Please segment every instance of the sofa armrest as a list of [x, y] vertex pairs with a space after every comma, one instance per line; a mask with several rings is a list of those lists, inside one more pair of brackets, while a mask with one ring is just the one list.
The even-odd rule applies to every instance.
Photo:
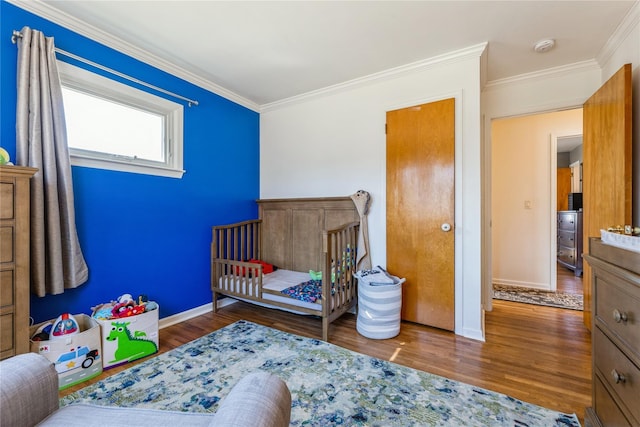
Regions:
[[52, 363], [43, 356], [35, 353], [26, 353], [9, 358], [0, 362], [0, 426], [6, 426], [35, 425], [60, 407], [58, 393], [59, 382], [57, 373]]
[[240, 380], [222, 402], [210, 426], [223, 427], [289, 427], [291, 411], [291, 394], [285, 382], [275, 375], [265, 372], [256, 372], [248, 375]]

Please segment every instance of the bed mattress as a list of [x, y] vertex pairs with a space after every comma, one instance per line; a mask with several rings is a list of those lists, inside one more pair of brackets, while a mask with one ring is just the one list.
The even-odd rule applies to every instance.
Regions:
[[[278, 292], [288, 288], [310, 280], [310, 276], [308, 272], [301, 272], [279, 269], [271, 273], [267, 274], [263, 276], [263, 289]], [[267, 301], [274, 301], [314, 310], [321, 310], [322, 306], [320, 303], [314, 303], [302, 301], [287, 296], [283, 294], [282, 296], [269, 293], [263, 291], [262, 298], [262, 302], [257, 302], [254, 300], [248, 300], [238, 297], [238, 299], [246, 301], [261, 306], [283, 310], [298, 314], [308, 314], [277, 306], [269, 305]], [[243, 293], [251, 294], [247, 290], [245, 278], [235, 278], [244, 282], [241, 284]], [[230, 276], [225, 276], [219, 280], [230, 280]]]

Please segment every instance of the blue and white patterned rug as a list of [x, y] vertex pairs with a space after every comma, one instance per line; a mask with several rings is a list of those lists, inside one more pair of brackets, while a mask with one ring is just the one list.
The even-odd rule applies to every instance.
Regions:
[[219, 403], [241, 377], [252, 371], [261, 370], [275, 373], [287, 382], [292, 394], [291, 426], [519, 426], [580, 426], [576, 416], [557, 412], [518, 400], [508, 396], [364, 355], [322, 341], [297, 336], [245, 321], [240, 321], [105, 379], [61, 399], [62, 405], [80, 402], [128, 407], [141, 407], [196, 412], [215, 412]]

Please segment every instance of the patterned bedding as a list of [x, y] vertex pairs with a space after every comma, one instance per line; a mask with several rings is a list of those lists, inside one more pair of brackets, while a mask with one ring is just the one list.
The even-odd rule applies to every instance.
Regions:
[[311, 279], [311, 280], [287, 288], [282, 290], [281, 293], [298, 300], [306, 302], [315, 302], [321, 299], [322, 290], [321, 288], [322, 284], [322, 280], [315, 280]]

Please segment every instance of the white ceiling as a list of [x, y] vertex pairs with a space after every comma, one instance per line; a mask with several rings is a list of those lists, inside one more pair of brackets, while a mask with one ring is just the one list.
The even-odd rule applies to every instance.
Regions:
[[559, 153], [566, 152], [570, 152], [574, 149], [581, 145], [583, 140], [583, 135], [577, 135], [573, 136], [559, 137], [557, 139], [557, 152]]
[[[255, 1], [123, 1], [56, 0], [43, 2], [48, 6], [79, 19], [126, 42], [258, 105], [263, 105], [485, 42], [489, 43], [487, 72], [489, 81], [595, 59], [636, 1], [352, 1]], [[550, 52], [538, 54], [533, 51], [534, 42], [551, 37], [558, 43]]]

